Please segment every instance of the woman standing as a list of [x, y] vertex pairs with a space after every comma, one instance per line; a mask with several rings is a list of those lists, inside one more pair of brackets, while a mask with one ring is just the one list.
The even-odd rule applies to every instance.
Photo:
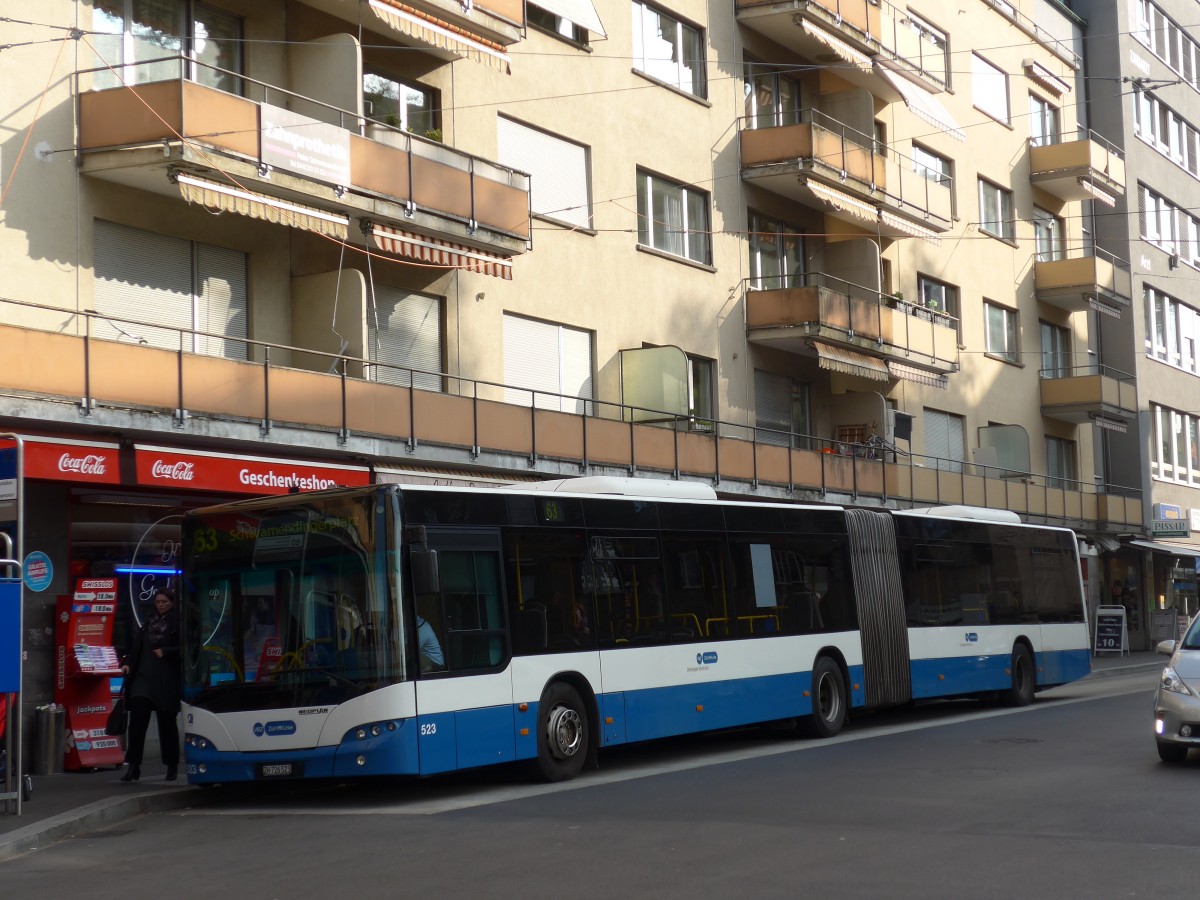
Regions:
[[154, 597], [155, 612], [136, 632], [122, 669], [127, 678], [126, 696], [130, 714], [126, 760], [128, 768], [121, 781], [130, 782], [139, 780], [146, 733], [152, 711], [156, 715], [162, 761], [167, 767], [166, 781], [176, 780], [179, 760], [179, 743], [176, 718], [180, 710], [181, 682], [179, 648], [179, 622], [173, 592], [161, 588]]

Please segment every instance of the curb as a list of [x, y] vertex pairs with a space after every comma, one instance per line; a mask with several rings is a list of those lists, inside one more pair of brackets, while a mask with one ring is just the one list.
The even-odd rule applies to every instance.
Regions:
[[109, 798], [67, 811], [0, 836], [0, 862], [27, 851], [41, 849], [62, 839], [119, 822], [143, 814], [213, 804], [225, 799], [225, 792], [220, 789], [183, 788], [166, 791], [147, 792], [130, 796]]
[[1142, 673], [1159, 672], [1168, 664], [1165, 656], [1163, 662], [1143, 663], [1137, 663], [1124, 666], [1118, 666], [1101, 669], [1094, 669], [1085, 680]]

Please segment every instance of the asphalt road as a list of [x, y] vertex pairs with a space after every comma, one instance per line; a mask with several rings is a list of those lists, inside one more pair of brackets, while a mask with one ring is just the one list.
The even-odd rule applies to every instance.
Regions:
[[427, 781], [284, 787], [218, 807], [149, 815], [0, 863], [0, 897], [225, 898], [392, 897], [477, 898], [830, 898], [1195, 897], [1200, 860], [1200, 821], [1189, 801], [1200, 785], [1200, 758], [1174, 768], [1158, 762], [1149, 728], [1153, 673], [1091, 680], [1050, 692], [1026, 710], [1006, 710], [963, 701], [862, 717], [834, 741], [811, 741], [759, 730], [678, 740], [602, 754], [601, 767], [566, 785], [538, 786], [509, 768]]

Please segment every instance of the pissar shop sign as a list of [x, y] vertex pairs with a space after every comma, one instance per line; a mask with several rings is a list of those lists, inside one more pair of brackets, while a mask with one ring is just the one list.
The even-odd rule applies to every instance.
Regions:
[[139, 484], [190, 488], [227, 493], [266, 494], [285, 494], [293, 490], [307, 491], [342, 486], [363, 486], [370, 483], [370, 473], [366, 467], [330, 465], [322, 463], [185, 451], [166, 448], [137, 446], [136, 451], [136, 466]]

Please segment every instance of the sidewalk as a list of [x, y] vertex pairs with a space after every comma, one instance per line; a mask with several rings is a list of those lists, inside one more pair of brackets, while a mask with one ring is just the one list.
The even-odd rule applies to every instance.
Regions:
[[[140, 781], [133, 783], [120, 783], [124, 768], [34, 776], [32, 798], [22, 804], [21, 816], [0, 813], [0, 862], [20, 852], [46, 847], [65, 837], [88, 832], [145, 813], [217, 803], [228, 797], [231, 791], [218, 787], [205, 789], [188, 786], [181, 771], [178, 782], [164, 782], [165, 768], [160, 762], [157, 742], [148, 739]], [[1145, 650], [1126, 655], [1108, 654], [1093, 658], [1091, 678], [1159, 671], [1168, 658]]]

